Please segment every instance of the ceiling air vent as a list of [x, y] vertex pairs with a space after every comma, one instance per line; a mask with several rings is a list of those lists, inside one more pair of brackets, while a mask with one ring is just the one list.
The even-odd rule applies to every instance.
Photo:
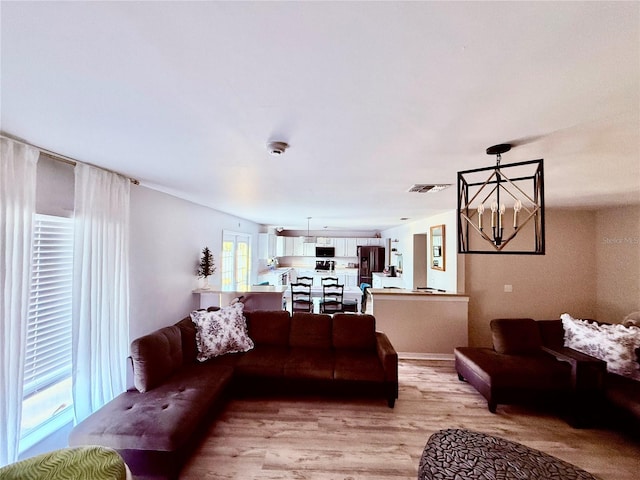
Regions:
[[407, 191], [413, 193], [428, 193], [426, 192], [434, 193], [445, 189], [451, 186], [451, 184], [415, 184]]

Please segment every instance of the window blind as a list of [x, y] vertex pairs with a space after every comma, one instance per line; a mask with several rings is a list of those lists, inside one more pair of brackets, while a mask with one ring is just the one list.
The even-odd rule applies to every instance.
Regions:
[[71, 375], [71, 339], [73, 247], [73, 219], [37, 214], [34, 218], [34, 227], [32, 277], [28, 321], [24, 384], [24, 398]]

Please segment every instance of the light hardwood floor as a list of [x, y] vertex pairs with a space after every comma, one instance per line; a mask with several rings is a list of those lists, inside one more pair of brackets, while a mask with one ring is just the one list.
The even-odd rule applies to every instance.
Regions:
[[483, 398], [468, 384], [458, 381], [452, 361], [401, 360], [399, 365], [400, 393], [395, 409], [388, 408], [384, 400], [350, 399], [306, 397], [290, 398], [257, 398], [235, 399], [230, 402], [212, 427], [199, 449], [182, 471], [181, 480], [226, 479], [274, 480], [278, 479], [339, 480], [415, 480], [421, 454], [430, 435], [443, 428], [464, 428], [496, 435], [548, 453], [582, 468], [606, 480], [630, 480], [640, 478], [640, 443], [614, 431], [603, 429], [574, 429], [559, 417], [539, 409], [499, 405], [497, 414], [489, 413]]

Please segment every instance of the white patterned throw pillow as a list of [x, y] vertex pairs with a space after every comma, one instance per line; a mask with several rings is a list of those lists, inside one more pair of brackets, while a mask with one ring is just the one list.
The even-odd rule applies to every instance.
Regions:
[[635, 379], [640, 381], [640, 365], [637, 360], [635, 350], [640, 347], [640, 328], [633, 326], [627, 327], [620, 324], [600, 324], [574, 318], [566, 313], [561, 315], [561, 318], [565, 333], [564, 338], [564, 345], [607, 362], [607, 371]]
[[246, 320], [243, 315], [244, 304], [240, 302], [227, 307], [223, 307], [217, 311], [197, 311], [191, 312], [191, 318], [196, 328], [197, 360], [203, 362], [211, 358], [228, 353], [244, 352], [252, 349], [254, 344], [247, 332]]

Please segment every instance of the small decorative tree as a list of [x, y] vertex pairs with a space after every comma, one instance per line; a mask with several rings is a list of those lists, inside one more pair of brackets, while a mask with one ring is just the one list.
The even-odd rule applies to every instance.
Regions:
[[214, 273], [216, 269], [213, 255], [208, 247], [204, 247], [202, 251], [202, 255], [197, 271], [198, 278], [204, 278], [204, 289], [209, 287], [208, 281], [208, 277]]

